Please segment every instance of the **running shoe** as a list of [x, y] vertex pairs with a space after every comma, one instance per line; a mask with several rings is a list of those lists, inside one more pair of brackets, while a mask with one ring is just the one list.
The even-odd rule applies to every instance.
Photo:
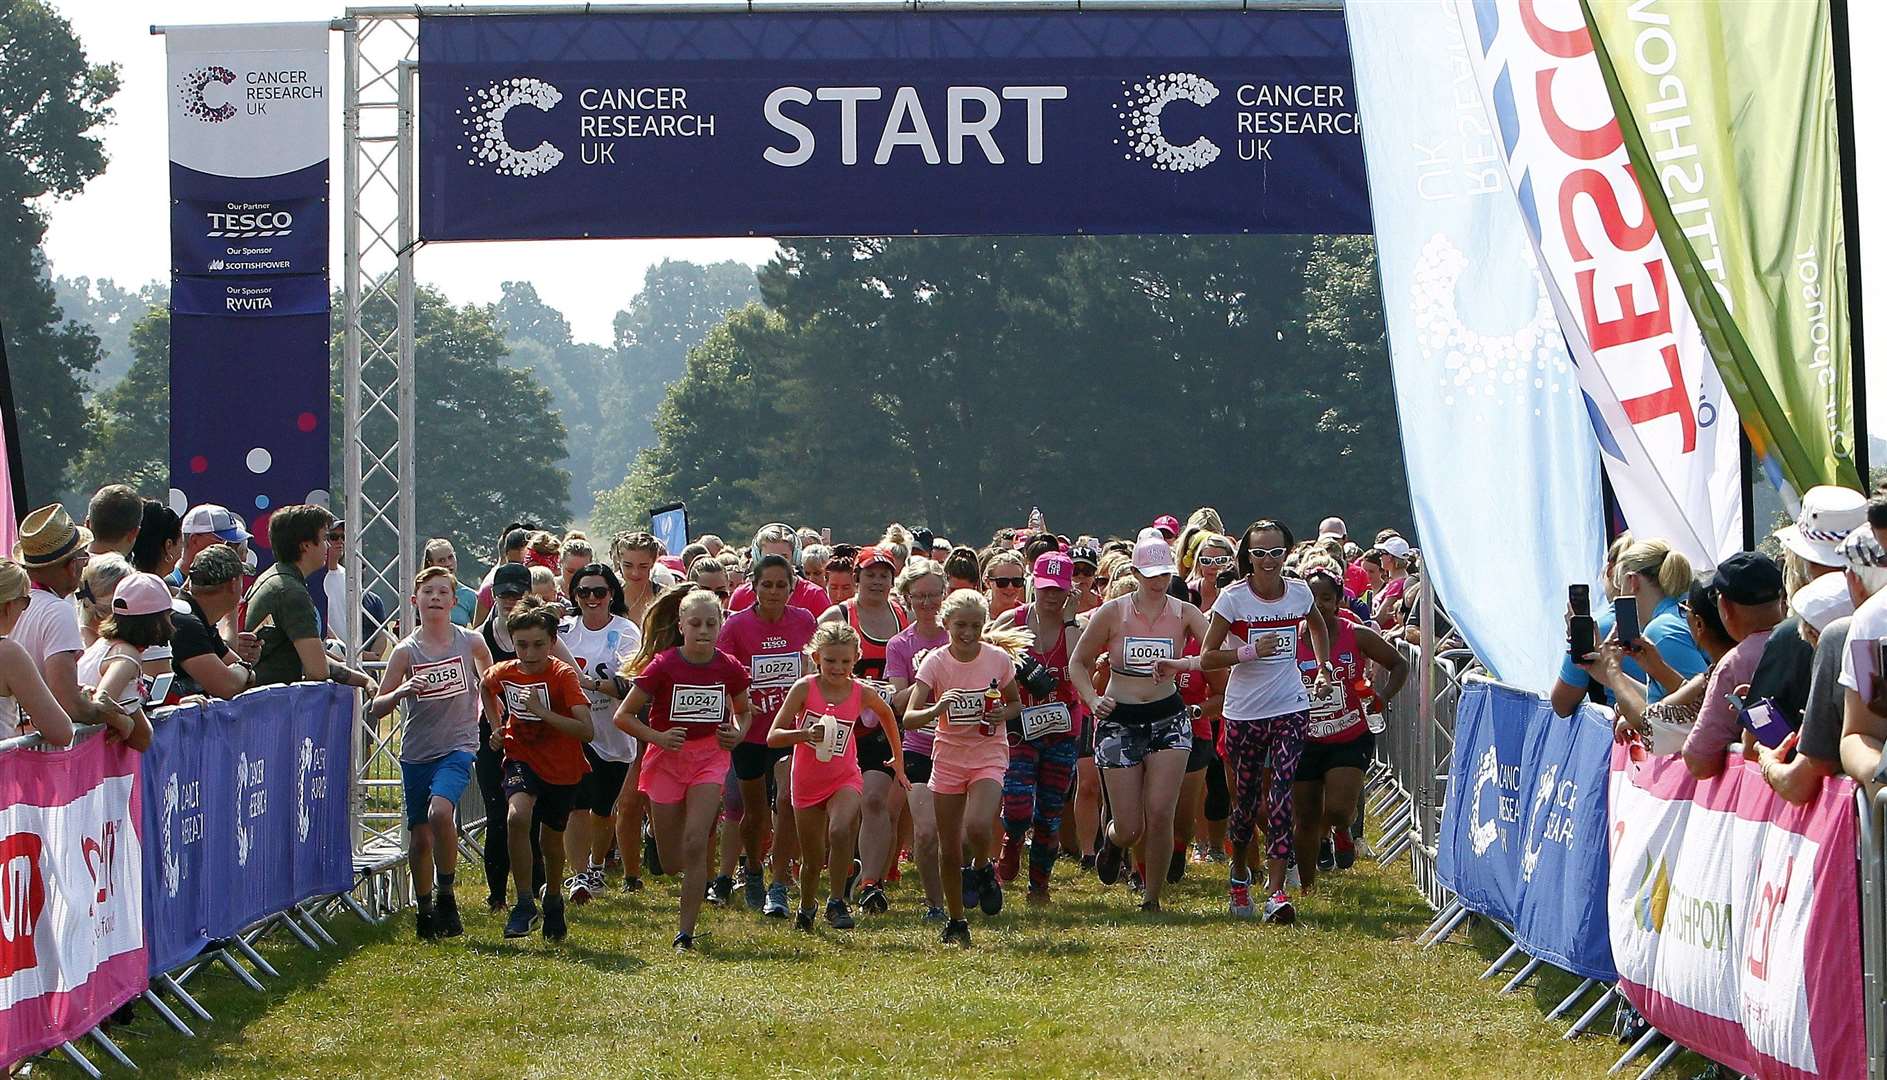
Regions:
[[802, 908], [797, 910], [794, 919], [794, 929], [799, 931], [812, 932], [814, 928], [815, 913], [811, 910]]
[[695, 946], [695, 937], [692, 933], [682, 932], [677, 934], [673, 941], [673, 948], [678, 952], [688, 952], [693, 950]]
[[642, 878], [635, 875], [625, 875], [622, 882], [621, 888], [623, 892], [628, 893], [638, 892], [643, 889], [644, 885]]
[[565, 915], [565, 903], [563, 897], [554, 893], [548, 893], [544, 899], [542, 928], [544, 938], [548, 941], [561, 941], [565, 939], [568, 931]]
[[1231, 877], [1229, 881], [1229, 911], [1232, 916], [1240, 918], [1252, 918], [1255, 912], [1251, 896], [1251, 881]]
[[825, 919], [834, 929], [847, 930], [855, 928], [856, 923], [846, 903], [840, 898], [834, 897], [829, 899], [825, 909]]
[[1000, 883], [1006, 884], [1014, 880], [1019, 875], [1023, 844], [1020, 837], [1012, 833], [1005, 833], [997, 867], [997, 877]]
[[1285, 890], [1302, 891], [1302, 881], [1298, 866], [1293, 862], [1287, 866], [1285, 881]]
[[859, 892], [858, 903], [861, 910], [869, 914], [882, 914], [888, 910], [888, 901], [883, 886], [878, 883], [874, 882], [865, 885]]
[[655, 837], [652, 831], [645, 831], [643, 837], [643, 853], [642, 864], [649, 875], [658, 877], [663, 876], [663, 870]]
[[766, 891], [764, 874], [749, 868], [744, 877], [743, 887], [745, 904], [750, 911], [760, 911], [764, 908], [766, 900]]
[[1357, 857], [1357, 849], [1348, 829], [1338, 829], [1335, 834], [1334, 851], [1335, 868], [1339, 870], [1351, 869], [1355, 864]]
[[570, 904], [580, 906], [586, 904], [592, 899], [590, 876], [584, 872], [580, 872], [568, 878], [565, 883], [565, 888]]
[[961, 870], [961, 882], [963, 909], [966, 912], [980, 907], [980, 892], [981, 876], [980, 871], [970, 866], [964, 866]]
[[537, 925], [539, 920], [539, 913], [536, 903], [528, 898], [521, 898], [512, 908], [503, 931], [503, 938], [520, 938], [528, 936]]
[[1158, 901], [1151, 899], [1145, 899], [1138, 906], [1138, 910], [1143, 913], [1160, 913], [1162, 909]]
[[591, 866], [587, 872], [589, 878], [590, 890], [593, 898], [601, 898], [607, 890], [606, 868], [602, 866]]
[[1327, 835], [1319, 845], [1317, 866], [1320, 871], [1328, 872], [1336, 869], [1336, 857], [1334, 844]]
[[783, 882], [774, 882], [767, 890], [762, 913], [767, 917], [785, 919], [788, 914], [788, 886]]
[[717, 906], [722, 906], [728, 903], [732, 896], [734, 886], [732, 876], [723, 874], [714, 878], [707, 891], [706, 899], [709, 904]]
[[922, 921], [926, 923], [945, 923], [949, 921], [947, 911], [940, 907], [928, 907], [923, 917]]
[[998, 878], [997, 868], [992, 864], [988, 864], [981, 870], [982, 878], [979, 896], [980, 908], [986, 917], [992, 917], [1000, 913], [1003, 907], [1004, 898], [1002, 885]]
[[1119, 882], [1125, 854], [1118, 846], [1114, 844], [1103, 829], [1102, 840], [1096, 855], [1095, 869], [1099, 880], [1105, 885], [1112, 886]]
[[1166, 881], [1170, 884], [1177, 884], [1183, 879], [1187, 864], [1187, 856], [1185, 848], [1180, 848], [1173, 851], [1166, 875]]
[[1263, 917], [1265, 922], [1288, 926], [1294, 922], [1295, 910], [1289, 895], [1282, 890], [1271, 896], [1265, 903]]
[[1079, 856], [1079, 860], [1082, 872], [1087, 873], [1095, 872], [1097, 867], [1097, 856], [1091, 853]]
[[969, 923], [964, 919], [954, 919], [947, 922], [940, 936], [940, 942], [944, 944], [957, 944], [966, 949], [971, 945]]
[[432, 907], [424, 907], [418, 909], [416, 913], [416, 930], [418, 939], [424, 941], [436, 940], [442, 936], [436, 913]]
[[862, 862], [855, 857], [852, 862], [851, 869], [846, 880], [843, 896], [852, 897], [854, 885], [858, 880], [862, 872]]
[[463, 935], [463, 926], [454, 892], [442, 890], [435, 893], [435, 912], [440, 936], [448, 938]]

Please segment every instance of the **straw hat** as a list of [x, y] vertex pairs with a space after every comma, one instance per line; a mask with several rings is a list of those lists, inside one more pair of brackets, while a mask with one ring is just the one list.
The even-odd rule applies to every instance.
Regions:
[[61, 563], [92, 542], [93, 536], [89, 530], [74, 523], [62, 505], [53, 504], [35, 510], [20, 523], [15, 555], [26, 568], [54, 566]]

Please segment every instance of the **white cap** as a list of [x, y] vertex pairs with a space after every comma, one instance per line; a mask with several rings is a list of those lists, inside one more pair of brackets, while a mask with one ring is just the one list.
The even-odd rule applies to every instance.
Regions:
[[1332, 516], [1323, 520], [1319, 529], [1319, 539], [1332, 536], [1343, 538], [1348, 537], [1348, 526], [1341, 517]]
[[1792, 613], [1819, 632], [1836, 619], [1852, 614], [1854, 609], [1845, 573], [1825, 573], [1804, 585], [1790, 598], [1789, 607]]
[[1144, 576], [1150, 577], [1176, 573], [1171, 547], [1157, 530], [1146, 530], [1151, 536], [1143, 535], [1136, 543], [1132, 557], [1132, 568]]
[[250, 537], [239, 518], [223, 506], [212, 504], [201, 504], [189, 509], [182, 519], [181, 528], [182, 535], [215, 534], [219, 539], [232, 543], [248, 541]]
[[1408, 542], [1399, 535], [1390, 535], [1377, 544], [1376, 548], [1383, 553], [1402, 561], [1407, 561], [1411, 557], [1412, 549]]
[[1841, 567], [1845, 561], [1838, 550], [1841, 541], [1854, 529], [1866, 523], [1866, 498], [1857, 491], [1837, 486], [1821, 485], [1809, 489], [1803, 494], [1801, 510], [1794, 522], [1773, 534], [1787, 549], [1807, 561], [1822, 566]]

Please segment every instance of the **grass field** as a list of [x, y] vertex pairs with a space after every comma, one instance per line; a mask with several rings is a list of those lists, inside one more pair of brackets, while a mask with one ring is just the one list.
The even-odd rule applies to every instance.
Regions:
[[[1430, 915], [1398, 866], [1359, 865], [1301, 903], [1298, 925], [1284, 929], [1225, 916], [1222, 867], [1194, 865], [1162, 916], [1140, 916], [1125, 889], [1105, 890], [1066, 861], [1057, 867], [1055, 905], [1031, 910], [1017, 901], [994, 920], [974, 919], [972, 950], [941, 946], [913, 909], [914, 874], [894, 893], [892, 910], [845, 934], [823, 927], [810, 936], [737, 908], [705, 913], [706, 937], [694, 955], [672, 953], [675, 882], [573, 909], [567, 942], [503, 941], [469, 864], [458, 887], [466, 903], [466, 936], [430, 945], [414, 940], [410, 911], [383, 928], [336, 921], [343, 950], [313, 954], [284, 937], [265, 949], [283, 974], [259, 997], [218, 974], [192, 983], [217, 1019], [192, 1040], [171, 1034], [145, 1012], [121, 1041], [150, 1077], [970, 1076], [1599, 1077], [1619, 1051], [1609, 1038], [1566, 1043], [1543, 1015], [1571, 984], [1558, 980], [1503, 998], [1496, 983], [1475, 981], [1497, 947], [1490, 931], [1423, 953], [1410, 944]], [[50, 1066], [41, 1075], [78, 1075], [67, 1066]]]

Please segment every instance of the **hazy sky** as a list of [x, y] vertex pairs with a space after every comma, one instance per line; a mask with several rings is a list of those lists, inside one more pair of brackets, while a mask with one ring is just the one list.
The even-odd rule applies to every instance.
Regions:
[[[117, 117], [105, 134], [111, 166], [76, 198], [52, 205], [46, 251], [56, 274], [112, 278], [127, 286], [167, 276], [168, 229], [165, 208], [167, 186], [163, 40], [148, 33], [149, 24], [186, 24], [327, 19], [344, 13], [344, 0], [74, 0], [52, 0], [74, 26], [90, 59], [119, 63], [123, 87], [113, 103]], [[503, 280], [528, 277], [547, 301], [567, 313], [579, 339], [608, 343], [612, 318], [642, 278], [644, 268], [666, 257], [706, 262], [731, 258], [758, 265], [774, 252], [771, 240], [730, 239], [459, 244], [431, 247], [416, 256], [420, 276], [458, 302], [496, 300]], [[1870, 427], [1877, 438], [1887, 433], [1887, 253], [1887, 136], [1878, 124], [1860, 124], [1860, 183], [1867, 294], [1884, 300], [1872, 305]], [[1887, 101], [1887, 69], [1862, 50], [1855, 74], [1856, 101]], [[1877, 42], [1887, 33], [1887, 9], [1873, 3], [1850, 4], [1854, 42]], [[335, 191], [339, 192], [341, 140], [338, 104], [332, 136]], [[337, 204], [332, 262], [337, 280], [341, 271], [340, 214]], [[339, 90], [341, 46], [338, 34], [332, 44], [332, 86]]]

